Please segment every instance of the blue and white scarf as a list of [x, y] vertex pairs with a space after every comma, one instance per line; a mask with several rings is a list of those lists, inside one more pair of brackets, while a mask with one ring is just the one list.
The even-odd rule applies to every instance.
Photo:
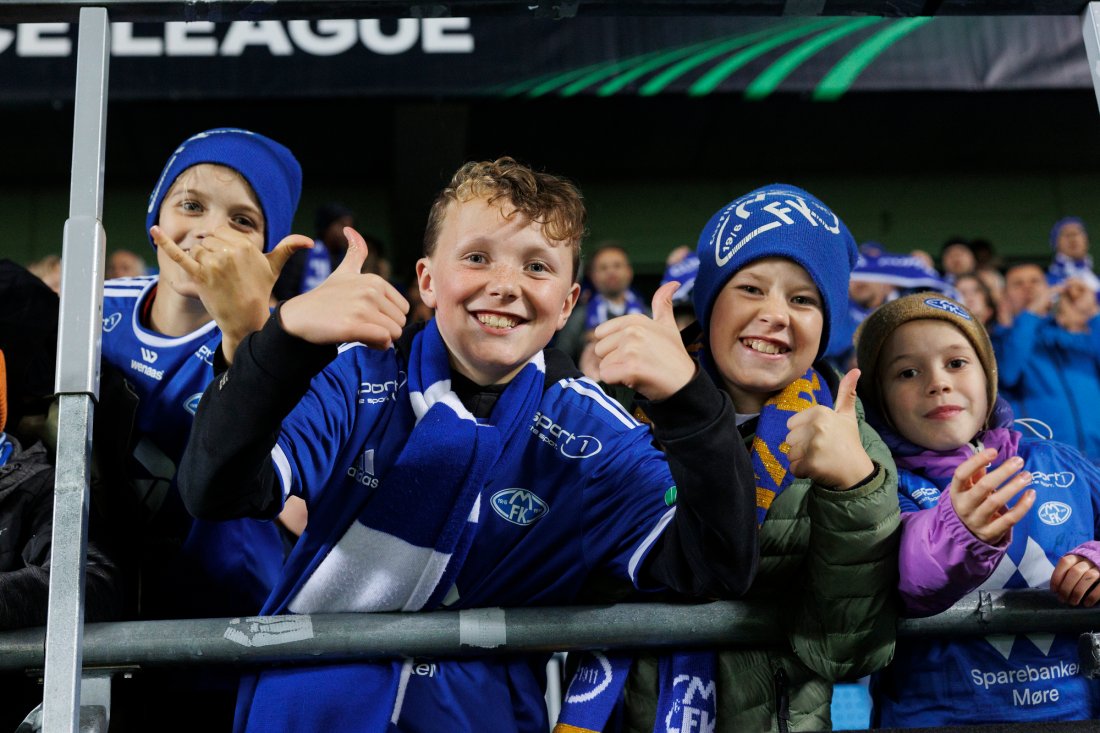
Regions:
[[593, 294], [586, 307], [586, 321], [585, 326], [586, 330], [592, 330], [611, 318], [621, 315], [638, 314], [646, 313], [645, 305], [636, 293], [631, 290], [627, 290], [624, 295], [625, 300], [621, 312], [616, 308], [602, 295], [598, 293]]
[[[416, 420], [394, 461], [388, 463], [381, 451], [375, 454], [374, 475], [380, 478], [378, 487], [364, 499], [356, 517], [333, 549], [322, 559], [288, 605], [294, 613], [337, 612], [415, 611], [436, 608], [452, 587], [478, 528], [481, 492], [497, 464], [510, 465], [518, 461], [529, 433], [522, 429], [536, 411], [544, 386], [544, 356], [538, 352], [502, 392], [487, 422], [475, 419], [451, 388], [451, 370], [447, 349], [434, 319], [413, 339], [408, 362], [408, 401]], [[398, 428], [399, 421], [391, 420], [387, 430]]]
[[1100, 292], [1100, 279], [1093, 271], [1093, 262], [1091, 257], [1087, 256], [1081, 260], [1075, 260], [1061, 253], [1056, 253], [1047, 271], [1048, 284], [1052, 286], [1060, 284], [1069, 279], [1079, 279], [1094, 291]]
[[[417, 611], [438, 608], [452, 589], [478, 529], [481, 493], [498, 464], [515, 465], [530, 436], [525, 426], [532, 418], [543, 393], [545, 369], [542, 351], [531, 358], [498, 399], [488, 421], [479, 421], [465, 408], [452, 388], [448, 351], [433, 319], [413, 340], [408, 362], [408, 401], [416, 420], [395, 460], [387, 463], [380, 452], [375, 454], [374, 474], [380, 478], [377, 489], [367, 496], [337, 543], [316, 562], [306, 581], [286, 603], [270, 602], [264, 613], [287, 613]], [[326, 693], [313, 698], [319, 703], [356, 698], [367, 707], [353, 711], [356, 731], [385, 731], [398, 723], [408, 663], [396, 662], [296, 670], [286, 682], [279, 682], [277, 670], [242, 679], [235, 730], [262, 733], [296, 729], [287, 708], [307, 704], [312, 684], [322, 685]], [[318, 720], [335, 711], [312, 709]], [[399, 429], [401, 420], [390, 420], [388, 429]]]

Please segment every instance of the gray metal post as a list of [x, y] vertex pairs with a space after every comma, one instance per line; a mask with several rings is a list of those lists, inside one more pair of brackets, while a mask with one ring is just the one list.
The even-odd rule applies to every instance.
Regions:
[[1099, 106], [1100, 104], [1100, 2], [1089, 2], [1082, 15], [1082, 28], [1089, 68], [1090, 75]]
[[56, 388], [60, 403], [44, 686], [43, 728], [46, 733], [76, 733], [79, 727], [80, 689], [82, 659], [84, 587], [90, 476], [90, 454], [94, 407], [93, 400], [98, 397], [105, 242], [102, 220], [109, 40], [108, 14], [105, 8], [81, 8], [79, 26], [69, 218], [64, 225], [63, 262]]

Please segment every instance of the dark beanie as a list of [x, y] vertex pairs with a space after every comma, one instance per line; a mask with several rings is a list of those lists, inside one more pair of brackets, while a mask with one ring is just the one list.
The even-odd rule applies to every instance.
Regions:
[[237, 128], [216, 128], [196, 134], [184, 141], [169, 159], [149, 199], [146, 223], [146, 232], [159, 221], [160, 208], [165, 196], [178, 176], [190, 167], [201, 164], [217, 164], [233, 169], [242, 175], [254, 192], [264, 215], [264, 251], [268, 252], [290, 233], [302, 186], [302, 173], [300, 165], [288, 148], [260, 134]]
[[1050, 245], [1051, 249], [1056, 250], [1059, 235], [1062, 228], [1069, 224], [1076, 224], [1080, 226], [1087, 237], [1087, 230], [1082, 219], [1075, 216], [1067, 216], [1056, 221], [1051, 230], [1050, 235]]
[[786, 258], [799, 264], [814, 282], [823, 300], [823, 331], [817, 356], [822, 356], [829, 342], [830, 333], [841, 328], [840, 320], [847, 316], [849, 276], [858, 256], [856, 244], [844, 223], [826, 206], [810, 193], [791, 185], [777, 183], [760, 188], [736, 199], [713, 215], [700, 234], [697, 250], [700, 263], [694, 287], [695, 311], [705, 339], [709, 340], [709, 327], [711, 311], [720, 291], [736, 272], [753, 261], [773, 257]]
[[865, 319], [856, 332], [858, 366], [862, 372], [857, 388], [858, 394], [865, 407], [889, 419], [882, 403], [882, 383], [878, 371], [882, 347], [891, 334], [902, 325], [913, 320], [927, 319], [944, 321], [954, 326], [967, 338], [977, 355], [986, 377], [988, 406], [987, 422], [996, 404], [997, 392], [997, 365], [991, 341], [984, 326], [977, 321], [963, 305], [941, 295], [924, 292], [904, 296], [881, 306]]

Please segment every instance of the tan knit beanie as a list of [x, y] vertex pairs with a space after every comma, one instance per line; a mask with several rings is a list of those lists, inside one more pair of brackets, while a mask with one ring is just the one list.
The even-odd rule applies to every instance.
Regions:
[[941, 320], [954, 325], [970, 342], [978, 357], [986, 377], [988, 405], [987, 421], [993, 410], [997, 395], [997, 366], [991, 342], [984, 326], [975, 319], [965, 307], [953, 300], [935, 293], [923, 292], [902, 297], [885, 304], [872, 313], [858, 328], [855, 335], [858, 365], [862, 373], [857, 390], [863, 404], [873, 409], [882, 417], [889, 420], [881, 399], [882, 391], [878, 371], [880, 354], [885, 341], [898, 327], [910, 321], [921, 319]]

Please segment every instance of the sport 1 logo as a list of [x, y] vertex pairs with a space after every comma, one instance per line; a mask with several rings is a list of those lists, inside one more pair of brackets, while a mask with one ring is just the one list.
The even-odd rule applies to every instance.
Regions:
[[103, 330], [106, 332], [111, 332], [122, 321], [122, 314], [118, 312], [115, 312], [103, 318]]

